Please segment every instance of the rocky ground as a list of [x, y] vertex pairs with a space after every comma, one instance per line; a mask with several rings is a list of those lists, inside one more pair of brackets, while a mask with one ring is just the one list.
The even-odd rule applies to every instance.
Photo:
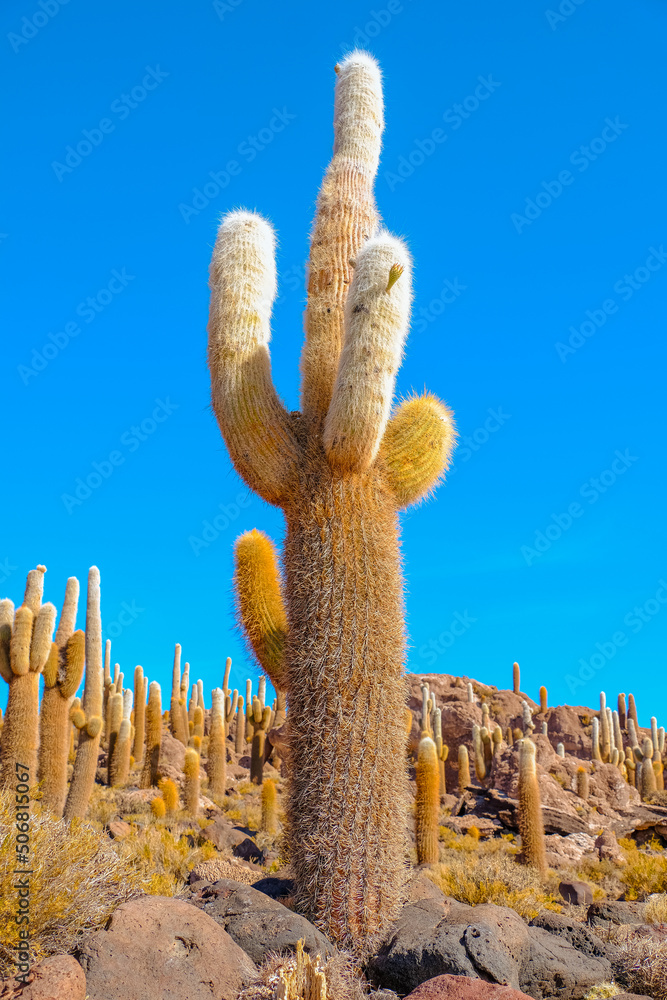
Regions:
[[[487, 778], [458, 792], [457, 747], [471, 744], [472, 723], [482, 724], [480, 698], [487, 699], [495, 723], [513, 728], [521, 723], [523, 696], [475, 684], [477, 703], [467, 702], [467, 680], [432, 674], [426, 678], [442, 712], [444, 738], [450, 749], [441, 804], [439, 864], [418, 868], [414, 846], [410, 848], [411, 873], [407, 900], [394, 927], [361, 969], [339, 954], [325, 936], [293, 909], [291, 880], [280, 828], [275, 835], [260, 831], [260, 789], [249, 782], [249, 757], [228, 747], [228, 787], [224, 797], [209, 797], [204, 779], [198, 821], [180, 814], [156, 820], [149, 805], [158, 790], [97, 788], [85, 828], [112, 865], [123, 862], [127, 892], [92, 886], [88, 894], [109, 894], [107, 909], [83, 920], [88, 903], [85, 877], [79, 886], [78, 924], [76, 899], [48, 919], [71, 922], [71, 933], [58, 937], [46, 921], [42, 934], [44, 958], [32, 969], [28, 985], [9, 979], [0, 984], [0, 1000], [238, 1000], [266, 1000], [277, 995], [277, 954], [293, 954], [300, 939], [307, 954], [319, 956], [332, 1000], [391, 1000], [395, 995], [422, 1000], [518, 1000], [520, 996], [600, 999], [628, 991], [667, 1000], [667, 857], [667, 810], [659, 800], [644, 802], [613, 765], [591, 761], [591, 708], [549, 708], [543, 717], [528, 698], [538, 730], [546, 720], [548, 733], [535, 736], [550, 870], [544, 879], [521, 863], [517, 813], [517, 749], [504, 745], [494, 759]], [[184, 747], [164, 731], [159, 771], [182, 789]], [[413, 710], [413, 750], [418, 740], [422, 677], [410, 676], [410, 706]], [[54, 847], [45, 848], [43, 897], [47, 904], [57, 891], [49, 860], [60, 856]], [[582, 765], [590, 772], [590, 798], [585, 802], [575, 794], [575, 774]], [[82, 831], [70, 832], [71, 884], [76, 883], [77, 847]], [[276, 781], [280, 803], [284, 778], [269, 762], [264, 775]], [[99, 779], [105, 778], [105, 757], [101, 754]], [[554, 751], [563, 742], [565, 758]]]

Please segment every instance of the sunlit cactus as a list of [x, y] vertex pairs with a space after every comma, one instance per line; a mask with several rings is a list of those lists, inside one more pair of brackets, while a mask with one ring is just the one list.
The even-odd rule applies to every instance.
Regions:
[[519, 827], [521, 838], [523, 858], [526, 864], [535, 868], [542, 873], [546, 873], [546, 849], [538, 779], [536, 768], [536, 747], [529, 739], [523, 739], [519, 752]]
[[11, 600], [0, 601], [0, 675], [10, 685], [0, 744], [0, 788], [13, 789], [16, 781], [16, 765], [20, 764], [27, 769], [30, 784], [37, 784], [39, 733], [39, 677], [47, 663], [51, 649], [56, 610], [52, 603], [42, 604], [43, 584], [45, 567], [40, 566], [28, 573], [23, 604], [15, 611]]
[[147, 681], [141, 666], [137, 665], [134, 672], [134, 735], [132, 747], [132, 755], [137, 763], [142, 762], [144, 749]]
[[102, 632], [100, 606], [100, 579], [99, 570], [93, 566], [88, 573], [85, 643], [85, 676], [84, 691], [81, 708], [76, 712], [72, 720], [79, 732], [74, 768], [64, 812], [64, 820], [83, 819], [86, 813], [95, 780], [102, 725], [103, 697], [103, 673]]
[[460, 745], [458, 752], [458, 784], [459, 794], [463, 794], [471, 783], [470, 764], [468, 751], [466, 745]]
[[143, 767], [139, 784], [141, 788], [147, 788], [157, 785], [158, 778], [162, 728], [161, 690], [160, 685], [154, 681], [149, 684], [149, 693], [146, 711], [146, 724], [145, 751]]
[[438, 761], [435, 742], [430, 737], [426, 736], [420, 740], [416, 769], [415, 832], [418, 864], [435, 864], [438, 860], [438, 828], [440, 798]]
[[200, 758], [198, 752], [193, 748], [188, 748], [185, 753], [184, 770], [184, 808], [186, 812], [190, 817], [194, 818], [198, 817], [200, 805]]
[[271, 834], [275, 833], [278, 827], [277, 810], [277, 791], [275, 783], [272, 779], [265, 779], [262, 785], [261, 800], [261, 815], [260, 828], [263, 832]]
[[[284, 510], [288, 527], [283, 557], [288, 628], [283, 670], [290, 703], [287, 720], [290, 755], [287, 803], [289, 853], [300, 907], [337, 943], [363, 951], [371, 939], [389, 927], [400, 908], [404, 876], [404, 825], [397, 817], [407, 809], [403, 727], [404, 632], [397, 522], [398, 510], [427, 496], [443, 477], [455, 439], [450, 412], [430, 394], [408, 401], [391, 414], [394, 386], [409, 322], [412, 265], [404, 244], [381, 229], [373, 196], [383, 122], [380, 73], [372, 57], [354, 52], [337, 66], [334, 155], [321, 189], [311, 243], [302, 371], [302, 413], [288, 413], [272, 386], [268, 348], [271, 308], [276, 292], [273, 231], [260, 216], [235, 211], [222, 220], [212, 260], [209, 353], [214, 410], [236, 470], [259, 496]], [[370, 834], [374, 850], [365, 849]]]

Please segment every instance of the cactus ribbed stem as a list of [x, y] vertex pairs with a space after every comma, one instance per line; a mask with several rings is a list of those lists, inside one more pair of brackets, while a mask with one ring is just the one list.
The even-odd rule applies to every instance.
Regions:
[[590, 793], [590, 781], [588, 772], [583, 767], [579, 767], [576, 774], [577, 784], [577, 794], [582, 800], [587, 801]]
[[146, 733], [144, 762], [140, 782], [140, 788], [147, 788], [157, 785], [158, 777], [162, 727], [161, 689], [159, 684], [154, 681], [149, 684], [149, 694], [146, 712]]
[[547, 872], [546, 852], [540, 796], [536, 767], [536, 747], [529, 739], [524, 739], [521, 744], [519, 755], [519, 824], [524, 862], [543, 874]]
[[260, 828], [263, 832], [271, 834], [276, 833], [278, 827], [277, 812], [277, 791], [275, 783], [272, 779], [267, 779], [262, 783], [261, 804], [261, 817]]
[[438, 860], [438, 826], [440, 799], [438, 762], [435, 742], [429, 737], [423, 737], [419, 745], [416, 772], [415, 826], [417, 857], [419, 864], [435, 864]]
[[193, 748], [188, 748], [186, 751], [184, 765], [184, 806], [185, 810], [190, 817], [194, 818], [198, 817], [200, 805], [200, 760], [198, 752]]
[[223, 691], [215, 688], [212, 692], [211, 725], [209, 736], [207, 768], [209, 790], [212, 794], [224, 795], [226, 783], [226, 750], [225, 727], [223, 708]]
[[103, 696], [103, 671], [102, 632], [100, 608], [100, 577], [98, 567], [91, 567], [88, 576], [85, 642], [85, 675], [84, 694], [82, 704], [79, 731], [79, 739], [72, 778], [63, 816], [67, 822], [76, 817], [83, 820], [87, 810], [95, 779], [102, 724]]
[[140, 763], [143, 759], [145, 732], [145, 725], [147, 682], [141, 666], [137, 665], [134, 672], [134, 736], [132, 748], [132, 755], [136, 763]]
[[545, 714], [548, 709], [548, 698], [547, 689], [545, 686], [541, 686], [539, 690], [540, 710], [540, 714]]
[[462, 795], [471, 784], [470, 765], [468, 751], [466, 745], [460, 745], [458, 752], [458, 783], [459, 793]]
[[520, 667], [518, 662], [513, 662], [513, 693], [519, 696], [520, 692]]
[[627, 724], [626, 698], [625, 693], [619, 693], [617, 700], [619, 721], [621, 729], [625, 731]]

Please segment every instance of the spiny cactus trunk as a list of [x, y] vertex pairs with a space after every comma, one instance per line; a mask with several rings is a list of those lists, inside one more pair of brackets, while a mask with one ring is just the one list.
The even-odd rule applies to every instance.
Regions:
[[348, 944], [374, 937], [392, 923], [399, 905], [404, 853], [404, 819], [406, 780], [404, 747], [403, 614], [395, 506], [388, 502], [378, 471], [335, 480], [323, 456], [314, 455], [286, 514], [288, 529], [284, 559], [286, 568], [289, 630], [286, 654], [289, 700], [287, 720], [290, 753], [288, 806], [291, 861], [306, 911], [334, 940]]
[[69, 720], [70, 700], [63, 698], [57, 686], [44, 689], [41, 708], [40, 727], [40, 753], [39, 776], [42, 783], [42, 807], [57, 817], [62, 816], [67, 794], [67, 768], [71, 734], [71, 725]]
[[29, 670], [25, 675], [14, 676], [9, 686], [8, 700], [2, 732], [2, 771], [0, 777], [0, 786], [7, 789], [12, 789], [16, 783], [16, 765], [21, 764], [29, 770], [31, 786], [36, 784], [39, 740], [39, 674]]

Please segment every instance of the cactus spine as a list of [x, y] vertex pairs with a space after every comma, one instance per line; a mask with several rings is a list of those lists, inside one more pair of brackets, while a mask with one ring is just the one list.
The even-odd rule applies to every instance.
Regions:
[[149, 684], [149, 694], [146, 712], [146, 745], [143, 768], [140, 780], [140, 788], [147, 788], [157, 785], [162, 726], [161, 689], [159, 684], [154, 681]]
[[147, 680], [144, 675], [142, 667], [137, 665], [134, 672], [134, 737], [132, 747], [132, 755], [137, 763], [141, 762], [143, 758], [145, 733], [146, 696], [147, 692]]
[[184, 765], [184, 807], [189, 816], [196, 818], [199, 813], [200, 791], [200, 760], [198, 752], [193, 748], [187, 748], [186, 751]]
[[212, 691], [211, 725], [209, 737], [207, 769], [209, 793], [219, 795], [224, 795], [226, 783], [226, 751], [225, 724], [223, 702], [223, 690], [217, 688]]
[[536, 768], [536, 747], [528, 738], [521, 742], [519, 753], [519, 826], [522, 844], [522, 850], [525, 863], [535, 868], [543, 875], [546, 871], [546, 850], [539, 787]]
[[437, 485], [449, 461], [454, 436], [451, 413], [431, 395], [409, 400], [390, 415], [395, 378], [407, 329], [411, 296], [410, 259], [403, 244], [379, 229], [372, 188], [378, 165], [383, 118], [380, 73], [374, 61], [364, 53], [352, 53], [339, 65], [334, 122], [334, 156], [321, 188], [311, 245], [302, 372], [302, 413], [288, 413], [271, 385], [269, 356], [270, 312], [276, 289], [273, 232], [255, 213], [233, 212], [221, 224], [212, 260], [209, 353], [214, 410], [236, 470], [263, 499], [282, 508], [288, 525], [284, 553], [287, 633], [283, 663], [290, 708], [287, 720], [290, 752], [287, 805], [289, 851], [301, 907], [336, 943], [363, 951], [370, 938], [389, 927], [400, 907], [404, 877], [404, 825], [396, 816], [407, 811], [403, 731], [403, 683], [404, 633], [397, 525], [398, 511], [429, 493]]
[[67, 582], [64, 601], [51, 653], [43, 671], [44, 687], [40, 716], [39, 776], [42, 786], [42, 806], [58, 818], [62, 817], [67, 793], [67, 768], [72, 730], [69, 713], [74, 697], [82, 678], [85, 658], [85, 636], [82, 630], [74, 632], [80, 583], [72, 576]]
[[548, 698], [547, 689], [545, 686], [541, 686], [539, 690], [540, 710], [540, 714], [545, 714], [548, 709]]
[[460, 745], [458, 752], [458, 784], [459, 792], [462, 796], [471, 782], [469, 755], [466, 745]]
[[45, 568], [41, 566], [28, 573], [23, 604], [15, 611], [11, 600], [2, 601], [0, 609], [0, 672], [9, 685], [9, 690], [0, 748], [0, 787], [10, 789], [14, 788], [17, 762], [28, 769], [30, 784], [36, 784], [39, 740], [39, 677], [50, 655], [56, 610], [52, 604], [41, 604]]
[[432, 864], [438, 862], [438, 827], [440, 798], [438, 761], [435, 742], [427, 735], [420, 740], [416, 770], [415, 833], [418, 864]]
[[95, 779], [102, 726], [103, 696], [102, 631], [100, 608], [100, 579], [99, 570], [93, 566], [88, 573], [85, 643], [85, 679], [82, 706], [75, 714], [73, 721], [79, 732], [79, 737], [73, 772], [64, 812], [65, 821], [75, 818], [83, 819], [87, 810]]
[[272, 779], [267, 779], [262, 783], [261, 802], [261, 818], [260, 829], [264, 832], [271, 834], [276, 833], [278, 825], [277, 816], [277, 791], [275, 783]]

